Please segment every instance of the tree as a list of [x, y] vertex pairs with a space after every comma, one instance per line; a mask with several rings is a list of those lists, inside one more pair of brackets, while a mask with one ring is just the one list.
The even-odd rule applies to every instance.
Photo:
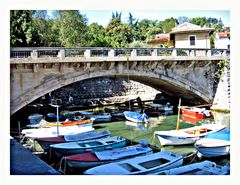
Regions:
[[49, 42], [51, 42], [49, 36], [50, 35], [52, 30], [51, 29], [52, 24], [51, 26], [49, 19], [48, 21], [47, 11], [45, 10], [37, 10], [39, 11], [35, 11], [35, 13], [33, 15], [33, 26], [37, 32], [40, 38], [39, 45], [44, 46], [46, 47], [50, 45]]
[[65, 47], [77, 47], [86, 46], [87, 42], [87, 19], [85, 16], [81, 15], [79, 11], [75, 10], [62, 10], [64, 11], [59, 11], [59, 19], [58, 23], [59, 31], [59, 38], [61, 42], [61, 45]]
[[10, 43], [11, 47], [18, 47], [35, 46], [39, 46], [40, 40], [39, 36], [37, 32], [34, 28], [32, 22], [32, 16], [34, 12], [35, 11], [25, 10], [11, 10], [10, 13]]
[[106, 37], [106, 32], [103, 26], [97, 24], [97, 23], [93, 23], [88, 26], [88, 37], [89, 39], [88, 46], [93, 47], [106, 47], [110, 46]]
[[171, 18], [165, 19], [165, 20], [161, 22], [163, 32], [166, 33], [168, 33], [172, 31], [172, 27], [173, 29], [178, 23], [177, 19], [176, 19], [172, 17]]
[[124, 47], [129, 43], [133, 41], [133, 35], [131, 27], [127, 24], [125, 24], [121, 23], [121, 14], [116, 13], [115, 17], [114, 15], [113, 17], [109, 23], [106, 28], [106, 33], [107, 39], [110, 44], [110, 46], [115, 47]]

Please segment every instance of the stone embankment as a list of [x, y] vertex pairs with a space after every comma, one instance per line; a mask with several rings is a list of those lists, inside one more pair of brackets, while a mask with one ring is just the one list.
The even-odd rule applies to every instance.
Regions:
[[224, 124], [225, 125], [229, 128], [230, 128], [230, 64], [223, 72], [217, 88], [217, 91], [215, 95], [213, 105], [211, 108], [214, 118], [215, 122]]

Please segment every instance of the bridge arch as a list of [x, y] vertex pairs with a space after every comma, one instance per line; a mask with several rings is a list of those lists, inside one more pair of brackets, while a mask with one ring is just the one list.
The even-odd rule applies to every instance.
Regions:
[[116, 73], [116, 70], [103, 70], [91, 71], [83, 73], [81, 72], [69, 73], [62, 75], [51, 75], [45, 78], [43, 83], [36, 84], [36, 85], [24, 93], [19, 97], [11, 102], [15, 105], [11, 112], [15, 112], [33, 101], [38, 98], [48, 93], [68, 85], [76, 82], [88, 79], [102, 77], [120, 77], [139, 82], [154, 88], [171, 96], [182, 97], [188, 99], [195, 99], [200, 101], [211, 102], [211, 98], [207, 97], [207, 91], [200, 87], [196, 89], [196, 84], [192, 83], [187, 80], [180, 77], [166, 75], [157, 73], [153, 71], [150, 72], [146, 70], [128, 70], [124, 69], [121, 73]]
[[[52, 49], [47, 49], [45, 54], [45, 48], [40, 48], [39, 53], [36, 48], [32, 49], [25, 48], [21, 52], [18, 50], [12, 51], [11, 56], [13, 56], [10, 61], [10, 74], [11, 98], [10, 103], [11, 115], [26, 105], [38, 98], [50, 92], [75, 82], [87, 79], [101, 77], [121, 77], [130, 79], [150, 86], [161, 91], [176, 97], [182, 97], [188, 99], [196, 99], [210, 103], [212, 103], [216, 89], [214, 85], [214, 76], [217, 62], [224, 59], [229, 59], [229, 56], [209, 56], [210, 50], [185, 49], [189, 56], [177, 56], [178, 51], [174, 48], [165, 50], [160, 48], [141, 49], [120, 49], [116, 50], [107, 48], [107, 49], [100, 48], [101, 54], [107, 53], [107, 56], [93, 56], [90, 54], [97, 49], [83, 49], [83, 48], [71, 50], [57, 48], [56, 51], [60, 51], [57, 56], [55, 51], [52, 56], [45, 56], [51, 54]], [[18, 55], [22, 58], [13, 58]], [[76, 53], [76, 56], [72, 56], [72, 53]], [[122, 54], [117, 56], [116, 52]], [[130, 57], [127, 53], [131, 53]], [[108, 52], [101, 52], [105, 50]], [[44, 54], [44, 57], [40, 56]]]

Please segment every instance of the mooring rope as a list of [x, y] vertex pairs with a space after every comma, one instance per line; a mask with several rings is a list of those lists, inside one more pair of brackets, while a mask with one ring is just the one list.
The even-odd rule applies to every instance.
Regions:
[[[60, 172], [64, 174], [65, 174], [66, 170], [66, 157], [62, 157], [60, 162], [59, 171]], [[62, 163], [64, 163], [63, 170], [62, 167]]]

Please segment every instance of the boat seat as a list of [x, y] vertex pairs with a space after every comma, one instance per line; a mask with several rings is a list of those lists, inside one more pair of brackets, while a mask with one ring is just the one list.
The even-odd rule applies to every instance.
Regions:
[[84, 147], [92, 147], [92, 146], [88, 144], [84, 144]]

